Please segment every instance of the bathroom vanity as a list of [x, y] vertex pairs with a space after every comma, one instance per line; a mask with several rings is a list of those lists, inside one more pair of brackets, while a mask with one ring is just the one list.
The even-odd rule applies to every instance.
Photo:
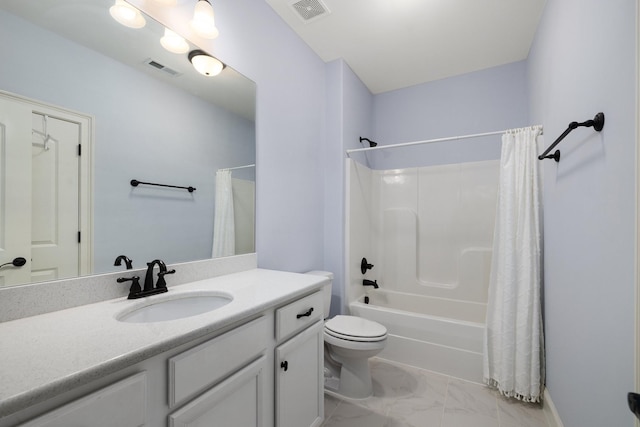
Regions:
[[[0, 323], [0, 352], [3, 362], [0, 366], [0, 426], [132, 426], [180, 426], [201, 425], [283, 427], [319, 426], [323, 419], [323, 300], [319, 289], [327, 282], [323, 277], [256, 269], [241, 272], [171, 287], [165, 295], [134, 301], [120, 298]], [[231, 302], [203, 314], [162, 321], [121, 321], [124, 315], [156, 302], [211, 294], [231, 296]]]

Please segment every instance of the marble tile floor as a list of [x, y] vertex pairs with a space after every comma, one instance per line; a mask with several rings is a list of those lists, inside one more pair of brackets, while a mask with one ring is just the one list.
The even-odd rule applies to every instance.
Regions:
[[374, 386], [374, 397], [359, 401], [347, 401], [325, 394], [325, 420], [321, 427], [549, 427], [542, 409], [539, 405], [523, 403], [513, 399], [506, 399], [498, 393], [482, 385], [407, 366], [374, 358], [370, 361]]

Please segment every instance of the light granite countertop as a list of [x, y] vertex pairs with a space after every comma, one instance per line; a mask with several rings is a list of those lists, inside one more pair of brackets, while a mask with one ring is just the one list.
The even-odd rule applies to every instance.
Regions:
[[[253, 269], [241, 272], [171, 287], [168, 293], [136, 300], [115, 299], [6, 322], [0, 324], [0, 418], [46, 400], [62, 392], [88, 383], [101, 377], [132, 365], [276, 306], [286, 301], [318, 289], [329, 280], [323, 277], [261, 269]], [[164, 298], [175, 295], [201, 291], [219, 291], [233, 296], [232, 302], [214, 311], [186, 318], [152, 323], [126, 323], [115, 319], [120, 313], [159, 297]]]

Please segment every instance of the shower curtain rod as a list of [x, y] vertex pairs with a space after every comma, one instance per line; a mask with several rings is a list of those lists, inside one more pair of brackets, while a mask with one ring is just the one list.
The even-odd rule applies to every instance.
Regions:
[[240, 169], [255, 167], [255, 164], [250, 164], [248, 165], [240, 166], [228, 168], [222, 168], [218, 170], [225, 171], [230, 171]]
[[[355, 149], [345, 150], [348, 158], [352, 153], [363, 152], [410, 146], [427, 144], [432, 143], [465, 139], [488, 136], [503, 134], [510, 130], [501, 130], [503, 131], [498, 131], [465, 135], [450, 137], [432, 139], [428, 140], [418, 141], [388, 145], [378, 145], [374, 147], [370, 147]], [[531, 127], [543, 127], [539, 125]]]

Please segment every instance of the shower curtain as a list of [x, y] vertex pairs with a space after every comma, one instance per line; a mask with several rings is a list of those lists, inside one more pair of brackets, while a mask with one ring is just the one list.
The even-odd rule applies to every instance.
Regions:
[[540, 402], [544, 379], [544, 348], [541, 309], [541, 228], [536, 137], [541, 134], [541, 128], [535, 127], [509, 131], [502, 136], [502, 145], [498, 202], [495, 227], [484, 345], [484, 359], [483, 374], [485, 383], [498, 389], [503, 395], [529, 402]]
[[235, 234], [234, 213], [231, 170], [217, 170], [216, 175], [215, 202], [214, 225], [212, 257], [219, 257], [235, 255]]

